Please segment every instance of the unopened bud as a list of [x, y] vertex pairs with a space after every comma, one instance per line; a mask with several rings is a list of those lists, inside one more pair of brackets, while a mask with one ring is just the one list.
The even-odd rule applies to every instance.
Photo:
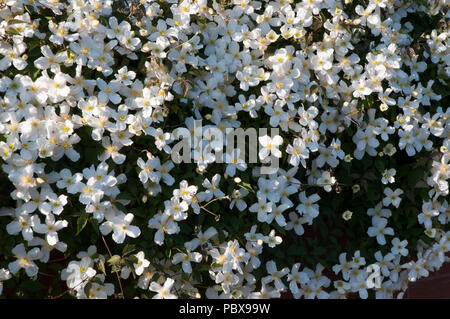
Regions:
[[351, 219], [353, 213], [349, 210], [347, 210], [342, 214], [342, 218], [347, 221]]
[[139, 32], [141, 36], [146, 37], [148, 34], [147, 30], [143, 29], [140, 29]]

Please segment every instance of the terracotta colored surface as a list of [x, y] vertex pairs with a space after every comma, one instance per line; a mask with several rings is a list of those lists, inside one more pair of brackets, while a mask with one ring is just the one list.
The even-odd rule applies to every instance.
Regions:
[[410, 283], [405, 297], [409, 299], [450, 299], [450, 263], [446, 262], [439, 271], [432, 273], [427, 277], [421, 279], [414, 283]]

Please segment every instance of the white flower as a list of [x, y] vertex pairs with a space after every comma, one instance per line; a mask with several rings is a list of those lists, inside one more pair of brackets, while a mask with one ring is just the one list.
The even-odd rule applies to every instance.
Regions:
[[39, 248], [34, 248], [26, 252], [24, 245], [22, 243], [15, 246], [12, 250], [12, 252], [17, 259], [15, 261], [8, 264], [8, 267], [12, 274], [16, 274], [21, 268], [24, 268], [27, 275], [30, 277], [37, 275], [39, 268], [33, 261], [41, 258], [41, 252]]
[[5, 281], [11, 278], [11, 275], [9, 270], [4, 268], [1, 268], [0, 271], [0, 295], [2, 294], [3, 288], [3, 281]]
[[261, 137], [258, 137], [259, 142], [262, 146], [262, 148], [260, 149], [258, 154], [260, 159], [263, 161], [270, 155], [272, 155], [276, 157], [281, 158], [282, 154], [278, 148], [283, 142], [283, 138], [282, 140], [281, 136], [277, 135], [272, 138], [267, 135], [265, 135]]
[[268, 213], [272, 211], [272, 207], [273, 203], [269, 201], [268, 203], [266, 199], [267, 198], [263, 197], [262, 198], [258, 198], [258, 203], [254, 203], [249, 209], [250, 212], [257, 212], [257, 218], [259, 222], [266, 222], [268, 218]]
[[67, 285], [69, 288], [78, 290], [83, 288], [82, 284], [86, 284], [89, 279], [95, 276], [96, 272], [92, 267], [93, 265], [93, 261], [90, 257], [82, 257], [81, 261], [71, 261], [67, 267], [62, 271], [61, 275], [61, 279], [67, 281]]
[[424, 202], [422, 206], [422, 212], [417, 216], [420, 224], [424, 224], [425, 228], [428, 229], [432, 228], [432, 218], [438, 216], [439, 216], [439, 211], [432, 206], [434, 205], [430, 202]]
[[165, 212], [161, 214], [157, 214], [149, 220], [148, 225], [149, 228], [157, 229], [157, 230], [154, 236], [154, 242], [161, 246], [164, 242], [165, 233], [169, 234], [173, 234], [178, 233], [180, 229], [177, 223], [173, 219], [172, 215]]
[[363, 257], [361, 257], [360, 250], [356, 250], [358, 251], [355, 251], [354, 255], [350, 263], [353, 269], [354, 268], [358, 268], [366, 264], [365, 258]]
[[116, 93], [121, 89], [121, 85], [119, 81], [112, 81], [107, 84], [104, 80], [99, 78], [98, 80], [97, 78], [97, 84], [100, 90], [99, 94], [98, 95], [100, 101], [104, 103], [108, 103], [108, 101], [110, 101], [115, 104], [119, 104], [121, 100], [121, 98], [119, 94]]
[[162, 286], [156, 282], [152, 282], [150, 285], [149, 290], [150, 290], [157, 293], [153, 298], [154, 299], [177, 299], [177, 296], [171, 293], [170, 291], [172, 287], [175, 282], [172, 278], [167, 278], [163, 286]]
[[135, 268], [135, 271], [137, 275], [142, 275], [142, 274], [146, 268], [150, 265], [150, 263], [146, 258], [145, 260], [145, 255], [143, 251], [138, 252], [135, 256], [137, 259], [137, 261], [133, 264]]
[[[4, 255], [10, 269], [0, 268], [0, 294], [5, 279], [38, 276], [38, 264], [60, 259], [55, 253], [71, 251], [77, 256], [61, 274], [76, 299], [102, 299], [113, 296], [115, 288], [98, 270], [108, 257], [93, 245], [86, 251], [76, 251], [70, 230], [77, 229], [77, 219], [64, 217], [84, 212], [98, 221], [101, 235], [111, 234], [116, 245], [124, 245], [127, 235], [139, 248], [145, 239], [149, 253], [166, 243], [171, 250], [165, 259], [153, 258], [138, 249], [122, 267], [120, 276], [158, 298], [196, 297], [223, 298], [278, 298], [288, 285], [294, 298], [347, 298], [350, 293], [369, 298], [365, 251], [371, 252], [384, 280], [372, 295], [378, 298], [402, 298], [408, 280], [416, 280], [441, 267], [450, 248], [449, 233], [445, 232], [449, 222], [449, 127], [450, 111], [443, 99], [450, 70], [449, 30], [438, 25], [447, 13], [444, 1], [429, 1], [429, 8], [414, 1], [370, 0], [365, 2], [348, 0], [268, 1], [235, 0], [223, 2], [202, 0], [140, 1], [140, 6], [118, 8], [112, 0], [68, 1], [0, 0], [0, 150], [3, 190], [0, 215], [5, 217], [3, 242], [16, 241], [12, 253]], [[281, 271], [270, 256], [279, 254], [275, 248], [292, 236], [302, 236], [322, 212], [322, 201], [337, 198], [336, 203], [323, 203], [326, 212], [331, 208], [342, 225], [355, 227], [354, 215], [373, 222], [367, 228], [368, 243], [384, 246], [384, 250], [371, 249], [370, 245], [354, 252], [349, 262], [345, 252], [338, 252], [339, 261], [331, 270], [343, 277], [332, 282], [321, 272], [325, 269], [318, 263], [313, 271], [288, 258]], [[258, 160], [264, 164], [275, 158], [279, 168], [271, 174], [262, 174], [261, 166], [246, 163], [241, 149], [222, 150], [229, 143], [216, 135], [232, 129], [262, 128], [267, 124], [275, 129], [253, 142], [251, 151], [258, 149]], [[404, 181], [396, 174], [402, 165], [421, 158], [430, 159], [431, 167], [418, 160], [423, 171], [416, 189], [405, 190], [387, 187]], [[394, 228], [387, 227], [393, 217], [396, 227], [423, 228], [427, 242], [393, 239], [387, 246], [385, 236], [394, 236]], [[419, 21], [403, 18], [418, 13], [431, 23], [416, 47], [411, 36]], [[365, 202], [366, 181], [373, 184], [369, 191], [381, 185], [384, 195], [372, 207]], [[417, 214], [404, 220], [397, 215], [404, 194], [423, 200], [408, 202], [408, 209]], [[190, 149], [173, 146], [175, 128], [186, 129]], [[230, 228], [202, 227], [214, 218], [228, 216], [232, 216]], [[212, 287], [204, 287], [191, 274], [198, 268], [209, 272]], [[179, 163], [182, 154], [194, 158], [195, 164]], [[249, 218], [249, 228], [242, 233], [242, 217]], [[203, 120], [207, 126], [197, 134], [197, 120]], [[144, 222], [150, 228], [138, 239]], [[41, 13], [49, 11], [56, 17], [46, 18]], [[371, 175], [381, 165], [380, 177]], [[327, 192], [323, 199], [313, 190]], [[385, 164], [369, 167], [374, 160]], [[79, 235], [90, 237], [87, 228]], [[412, 161], [402, 161], [405, 153]], [[246, 210], [256, 215], [244, 217]], [[111, 247], [117, 254], [122, 247]], [[116, 172], [108, 172], [112, 164]]]
[[339, 163], [339, 162], [336, 157], [333, 153], [333, 151], [331, 148], [319, 147], [320, 156], [315, 159], [317, 164], [317, 167], [323, 167], [325, 163], [332, 167], [336, 167]]
[[298, 205], [296, 209], [300, 214], [303, 214], [309, 217], [309, 220], [311, 220], [319, 215], [319, 204], [314, 204], [320, 200], [320, 196], [317, 194], [313, 194], [308, 197], [307, 197], [305, 192], [301, 192], [299, 195], [299, 198], [301, 202], [302, 203]]
[[292, 267], [291, 271], [288, 274], [287, 280], [289, 283], [289, 288], [292, 292], [294, 294], [300, 293], [299, 292], [298, 284], [306, 284], [309, 280], [309, 276], [304, 271], [300, 271], [300, 268], [301, 264], [299, 263], [295, 263]]
[[239, 277], [231, 272], [231, 262], [230, 264], [229, 262], [224, 264], [223, 271], [219, 272], [216, 276], [216, 283], [220, 283], [222, 288], [225, 293], [230, 293], [230, 287], [236, 285], [239, 281]]
[[404, 192], [399, 188], [397, 188], [394, 192], [391, 188], [387, 187], [384, 190], [385, 198], [383, 198], [383, 205], [386, 207], [390, 205], [391, 203], [394, 207], [398, 208], [402, 199], [400, 197]]
[[307, 222], [307, 220], [305, 218], [299, 217], [297, 213], [293, 212], [290, 212], [289, 215], [289, 223], [288, 221], [284, 229], [289, 230], [294, 229], [295, 233], [299, 236], [303, 235], [304, 233], [304, 227], [301, 225]]
[[375, 216], [374, 216], [372, 220], [373, 226], [369, 227], [368, 231], [367, 232], [370, 237], [376, 237], [378, 244], [382, 245], [386, 245], [385, 235], [394, 235], [394, 230], [390, 227], [385, 228], [387, 224], [387, 220], [388, 219]]
[[267, 273], [268, 271], [268, 276], [262, 278], [261, 281], [263, 284], [267, 284], [271, 282], [274, 282], [275, 288], [279, 290], [285, 290], [286, 288], [285, 284], [280, 279], [289, 273], [289, 268], [286, 267], [278, 271], [275, 262], [271, 260], [266, 263]]
[[118, 152], [122, 145], [118, 145], [115, 141], [111, 143], [111, 141], [110, 137], [104, 137], [100, 140], [102, 140], [102, 145], [105, 149], [104, 153], [97, 158], [101, 161], [105, 161], [110, 158], [118, 165], [123, 164], [126, 158], [126, 156]]
[[266, 222], [269, 224], [275, 219], [275, 220], [279, 226], [283, 227], [287, 224], [285, 220], [285, 218], [282, 213], [287, 209], [290, 207], [286, 204], [282, 204], [278, 206], [274, 205], [272, 207], [272, 212], [268, 213]]
[[407, 256], [408, 252], [408, 249], [406, 248], [408, 244], [407, 240], [400, 241], [398, 238], [394, 238], [392, 241], [392, 245], [391, 252], [395, 255], [399, 254], [403, 256]]
[[150, 134], [155, 137], [155, 143], [156, 147], [160, 150], [164, 150], [167, 154], [171, 154], [171, 149], [167, 144], [171, 142], [172, 142], [172, 138], [171, 134], [166, 132], [164, 133], [162, 129], [160, 128], [155, 129], [157, 130], [153, 129]]
[[201, 231], [197, 234], [197, 238], [195, 238], [189, 242], [189, 244], [192, 248], [192, 250], [195, 250], [198, 246], [199, 245], [203, 245], [207, 243], [208, 241], [209, 240], [218, 234], [217, 230], [213, 227], [211, 225], [205, 232]]
[[185, 245], [187, 252], [185, 253], [178, 253], [173, 256], [172, 261], [175, 264], [182, 263], [182, 268], [184, 272], [189, 274], [192, 273], [192, 269], [191, 262], [195, 262], [198, 263], [202, 260], [202, 256], [200, 253], [196, 252], [191, 252], [189, 248], [190, 248], [189, 245]]
[[425, 259], [420, 258], [416, 261], [412, 261], [404, 265], [402, 268], [406, 268], [409, 270], [408, 275], [409, 282], [410, 281], [414, 282], [418, 279], [422, 277], [428, 277], [429, 273], [424, 264], [425, 264]]
[[145, 162], [140, 158], [138, 158], [137, 163], [138, 166], [142, 169], [140, 173], [139, 174], [139, 178], [141, 182], [145, 184], [149, 180], [154, 182], [159, 183], [161, 176], [161, 171], [160, 173], [161, 166], [160, 161], [158, 157], [153, 157], [155, 158], [150, 158]]
[[321, 174], [323, 175], [317, 180], [317, 184], [320, 186], [322, 186], [326, 192], [330, 192], [332, 189], [332, 184], [333, 186], [336, 182], [336, 180], [334, 176], [331, 176], [329, 171], [325, 171]]
[[60, 64], [61, 64], [66, 61], [68, 57], [67, 52], [68, 51], [63, 51], [56, 54], [53, 54], [53, 53], [48, 45], [46, 45], [41, 47], [41, 51], [44, 56], [39, 58], [38, 59], [34, 61], [34, 65], [39, 69], [45, 70], [49, 68], [50, 68], [52, 72], [56, 74], [60, 72]]
[[392, 169], [385, 169], [383, 173], [382, 174], [382, 178], [381, 180], [383, 184], [393, 183], [395, 182], [395, 178], [394, 177], [396, 173], [396, 171], [393, 167]]
[[132, 80], [134, 80], [136, 76], [136, 73], [133, 71], [128, 71], [128, 70], [127, 66], [125, 66], [118, 70], [119, 71], [115, 74], [116, 80], [120, 81], [125, 85], [130, 85], [132, 84]]
[[58, 235], [57, 232], [63, 228], [67, 227], [69, 223], [65, 220], [60, 220], [56, 221], [54, 215], [50, 214], [48, 214], [45, 219], [45, 224], [41, 224], [41, 223], [38, 224], [33, 226], [34, 231], [41, 234], [45, 234], [46, 240], [48, 244], [52, 246], [56, 245], [59, 241]]
[[373, 208], [371, 208], [367, 210], [367, 215], [372, 216], [374, 216], [388, 218], [392, 215], [392, 212], [388, 209], [383, 209], [383, 205], [382, 202], [380, 202]]
[[220, 190], [219, 185], [221, 178], [220, 174], [215, 174], [212, 179], [211, 182], [207, 179], [206, 178], [202, 184], [202, 186], [206, 188], [207, 189], [203, 192], [199, 193], [197, 197], [198, 197], [199, 201], [206, 201], [206, 202], [210, 201], [213, 197], [220, 198], [225, 196], [225, 194]]
[[11, 235], [15, 235], [20, 232], [25, 240], [29, 241], [33, 239], [33, 226], [39, 222], [39, 219], [37, 215], [31, 215], [25, 212], [22, 212], [18, 210], [15, 210], [15, 220], [6, 225], [6, 231]]
[[[110, 283], [101, 284], [97, 282], [93, 282], [91, 287], [88, 292], [88, 296], [84, 296], [84, 292], [83, 290], [79, 290], [77, 296], [78, 299], [82, 299], [87, 297], [89, 299], [107, 299], [107, 297], [113, 295], [114, 293], [114, 285]], [[104, 275], [98, 275], [95, 277], [102, 281], [104, 280]]]
[[103, 235], [108, 235], [112, 230], [113, 232], [112, 238], [115, 242], [120, 244], [124, 242], [126, 236], [134, 238], [138, 237], [141, 233], [139, 228], [130, 224], [134, 217], [130, 212], [129, 214], [122, 214], [111, 218], [106, 221], [100, 225], [99, 229]]
[[332, 268], [332, 269], [336, 275], [337, 274], [342, 271], [342, 275], [344, 280], [349, 280], [351, 268], [353, 264], [353, 260], [352, 262], [348, 262], [346, 258], [347, 253], [341, 253], [339, 256], [339, 264], [334, 265]]
[[275, 231], [276, 230], [271, 230], [268, 236], [264, 236], [263, 239], [264, 242], [271, 248], [273, 248], [278, 245], [282, 243], [282, 239], [280, 236], [276, 236]]
[[406, 149], [408, 156], [412, 156], [416, 154], [416, 150], [414, 146], [415, 141], [415, 137], [413, 131], [415, 126], [411, 125], [406, 125], [403, 129], [399, 129], [398, 134], [400, 138], [399, 143], [399, 148], [402, 149]]
[[0, 71], [4, 71], [9, 68], [12, 64], [18, 70], [23, 70], [28, 64], [23, 58], [22, 54], [24, 53], [27, 48], [21, 37], [17, 36], [13, 36], [14, 45], [11, 45], [3, 41], [0, 44], [0, 54], [4, 56], [0, 61]]
[[292, 145], [289, 144], [286, 149], [286, 153], [290, 154], [289, 163], [294, 166], [298, 166], [300, 162], [305, 169], [306, 167], [306, 159], [309, 158], [309, 150], [307, 149], [305, 144], [303, 140], [299, 138], [295, 138]]

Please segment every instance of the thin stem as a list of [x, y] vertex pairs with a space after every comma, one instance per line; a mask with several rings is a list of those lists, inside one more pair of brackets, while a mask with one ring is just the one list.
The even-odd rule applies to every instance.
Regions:
[[211, 200], [204, 205], [199, 207], [203, 207], [208, 205], [213, 202], [217, 200], [228, 199], [229, 199], [229, 196], [225, 196], [221, 197], [217, 197]]
[[199, 207], [204, 210], [214, 216], [217, 222], [220, 218], [220, 216], [214, 213], [202, 206]]
[[41, 272], [38, 272], [39, 274], [45, 276], [50, 277], [54, 277], [56, 276], [45, 273]]
[[206, 210], [206, 206], [215, 201], [223, 199], [230, 199], [229, 196], [224, 196], [222, 197], [218, 197], [211, 200], [204, 205], [200, 206], [199, 207], [214, 216], [215, 216], [216, 221], [219, 221], [220, 217], [220, 215], [216, 214], [211, 211], [207, 209]]
[[174, 49], [175, 49], [189, 42], [196, 36], [201, 32], [199, 31], [197, 31], [192, 37], [185, 42], [183, 42], [169, 49], [166, 53], [167, 54]]
[[290, 183], [295, 184], [302, 186], [309, 186], [313, 187], [316, 186], [320, 187], [327, 186], [331, 186], [335, 185], [340, 186], [351, 186], [353, 185], [341, 183], [337, 182], [336, 183], [320, 184], [308, 184], [292, 182]]
[[[115, 272], [118, 280], [120, 289], [122, 296], [123, 300], [124, 298], [124, 294], [120, 277], [117, 270]], [[102, 238], [103, 242], [107, 249], [108, 253], [110, 257], [111, 258], [112, 258], [112, 254], [109, 248], [103, 235], [102, 234]]]
[[72, 253], [71, 251], [68, 255], [58, 259], [51, 260], [47, 263], [53, 263], [63, 261], [67, 259], [68, 259], [68, 258]]
[[66, 294], [82, 284], [87, 281], [91, 279], [92, 278], [88, 277], [84, 279], [79, 283], [79, 284], [72, 288], [70, 288], [66, 290], [60, 294], [59, 295], [50, 297], [50, 299], [58, 299], [65, 295]]

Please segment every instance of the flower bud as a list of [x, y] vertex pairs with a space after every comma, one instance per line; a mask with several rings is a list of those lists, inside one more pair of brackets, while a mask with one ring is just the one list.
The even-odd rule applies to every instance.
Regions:
[[350, 163], [353, 159], [350, 154], [348, 154], [344, 156], [344, 161], [348, 163]]
[[342, 218], [347, 221], [351, 219], [353, 213], [349, 210], [347, 210], [342, 214]]

